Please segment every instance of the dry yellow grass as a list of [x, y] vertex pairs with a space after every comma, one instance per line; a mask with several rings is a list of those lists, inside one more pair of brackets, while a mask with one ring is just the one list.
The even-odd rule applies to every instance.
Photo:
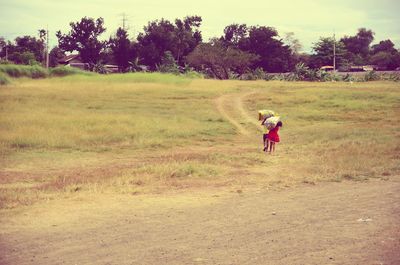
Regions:
[[[399, 163], [400, 143], [399, 131], [400, 83], [378, 82], [350, 84], [346, 83], [305, 83], [196, 80], [160, 74], [133, 74], [126, 75], [74, 77], [39, 80], [21, 80], [0, 89], [0, 173], [1, 207], [14, 207], [43, 199], [51, 199], [78, 192], [100, 192], [137, 193], [160, 192], [172, 189], [225, 186], [236, 190], [251, 185], [274, 188], [321, 181], [364, 180], [370, 178], [389, 178], [398, 176], [400, 169]], [[261, 134], [257, 127], [257, 110], [263, 108], [273, 109], [282, 115], [284, 125], [280, 133], [282, 141], [273, 156], [261, 152]], [[215, 100], [224, 95], [223, 100]]]

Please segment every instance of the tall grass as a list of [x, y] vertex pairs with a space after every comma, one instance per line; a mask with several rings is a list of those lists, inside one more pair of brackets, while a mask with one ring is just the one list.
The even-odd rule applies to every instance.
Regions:
[[0, 64], [0, 72], [7, 74], [11, 77], [15, 78], [26, 77], [36, 79], [40, 78], [44, 78], [48, 76], [48, 71], [44, 68], [40, 66], [36, 65], [32, 66], [25, 65], [5, 64]]
[[0, 85], [5, 85], [10, 83], [10, 81], [7, 75], [1, 72], [0, 73]]
[[[173, 75], [136, 73], [127, 75], [91, 76], [77, 75], [68, 77], [37, 80], [22, 80], [15, 83], [11, 89], [0, 89], [0, 200], [5, 208], [28, 203], [51, 196], [56, 197], [60, 191], [67, 192], [110, 190], [132, 193], [143, 192], [158, 192], [166, 189], [205, 186], [239, 186], [254, 184], [263, 187], [286, 186], [323, 181], [364, 180], [370, 178], [388, 178], [399, 176], [400, 127], [400, 83], [388, 82], [348, 83], [264, 82], [222, 81], [186, 78]], [[283, 126], [280, 132], [282, 142], [278, 144], [275, 155], [267, 155], [261, 151], [261, 135], [253, 124], [246, 119], [235, 104], [237, 97], [226, 100], [225, 110], [250, 132], [250, 137], [240, 136], [235, 129], [216, 108], [215, 99], [222, 95], [236, 93], [240, 96], [251, 92], [248, 96], [243, 98], [243, 109], [256, 120], [257, 109], [272, 109], [281, 114]]]
[[57, 66], [59, 67], [51, 68], [50, 67], [49, 72], [50, 76], [55, 77], [62, 77], [72, 75], [78, 75], [76, 74], [83, 75], [94, 75], [95, 73], [82, 70], [77, 68], [64, 66]]

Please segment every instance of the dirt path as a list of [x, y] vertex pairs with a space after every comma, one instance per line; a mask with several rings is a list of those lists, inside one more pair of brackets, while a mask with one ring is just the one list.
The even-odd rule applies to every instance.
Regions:
[[211, 264], [400, 264], [400, 233], [398, 219], [400, 211], [400, 186], [398, 182], [386, 181], [374, 181], [361, 183], [330, 183], [313, 186], [305, 186], [283, 191], [245, 190], [241, 193], [208, 192], [147, 197], [104, 197], [91, 201], [71, 200], [35, 206], [23, 214], [2, 224], [0, 250], [0, 264]]
[[[26, 209], [0, 212], [0, 265], [22, 264], [214, 264], [400, 264], [400, 183], [397, 176], [392, 176], [388, 181], [374, 180], [363, 182], [322, 183], [315, 185], [305, 185], [279, 191], [271, 191], [266, 188], [246, 187], [241, 190], [195, 190], [175, 194], [151, 195], [79, 194], [74, 198], [39, 203]], [[224, 95], [216, 100], [216, 105], [221, 114], [235, 126], [239, 133], [238, 142], [255, 134], [258, 124], [255, 118], [248, 114], [243, 105], [243, 99], [255, 92], [239, 94]]]

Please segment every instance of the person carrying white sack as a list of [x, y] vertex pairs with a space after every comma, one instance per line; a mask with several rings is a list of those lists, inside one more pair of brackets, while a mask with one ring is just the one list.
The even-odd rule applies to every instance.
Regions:
[[263, 140], [264, 147], [263, 151], [267, 152], [269, 147], [269, 152], [271, 152], [275, 150], [275, 143], [281, 141], [279, 140], [279, 136], [277, 133], [279, 129], [282, 125], [282, 122], [280, 121], [280, 117], [274, 112], [270, 110], [263, 110], [259, 111], [259, 120], [263, 119], [261, 125], [264, 127]]
[[261, 124], [263, 127], [263, 143], [264, 147], [263, 151], [267, 151], [269, 146], [269, 142], [268, 137], [269, 130], [274, 128], [267, 124], [266, 125], [266, 120], [269, 118], [276, 116], [277, 116], [275, 112], [271, 110], [259, 110], [258, 113], [259, 114], [258, 119], [263, 122]]

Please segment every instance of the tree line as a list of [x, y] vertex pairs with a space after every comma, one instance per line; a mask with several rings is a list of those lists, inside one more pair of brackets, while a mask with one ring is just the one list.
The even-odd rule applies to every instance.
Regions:
[[[128, 72], [144, 70], [167, 72], [180, 72], [192, 69], [203, 73], [214, 78], [227, 79], [233, 75], [238, 76], [254, 71], [272, 73], [292, 72], [299, 63], [316, 70], [325, 65], [332, 65], [335, 45], [337, 69], [345, 71], [356, 65], [373, 65], [385, 70], [392, 70], [400, 67], [400, 52], [389, 38], [371, 46], [374, 39], [374, 31], [362, 27], [354, 36], [344, 36], [339, 39], [331, 38], [321, 38], [314, 43], [310, 54], [301, 53], [301, 43], [295, 38], [293, 33], [288, 33], [281, 37], [275, 28], [264, 26], [249, 26], [245, 24], [233, 24], [226, 26], [221, 36], [212, 38], [205, 43], [200, 30], [202, 20], [201, 16], [188, 16], [174, 21], [162, 19], [149, 22], [137, 36], [131, 37], [126, 29], [120, 27], [108, 40], [100, 40], [106, 30], [103, 17], [95, 19], [86, 17], [76, 22], [70, 22], [70, 32], [57, 32], [58, 45], [50, 51], [50, 66], [56, 66], [58, 60], [68, 52], [79, 53], [81, 60], [93, 70], [106, 63], [117, 65], [120, 72]], [[18, 64], [33, 64], [44, 61], [45, 55], [45, 43], [47, 37], [44, 30], [39, 30], [37, 37], [27, 36], [18, 37], [12, 42], [0, 37], [0, 58], [5, 58], [7, 52], [8, 60]]]

